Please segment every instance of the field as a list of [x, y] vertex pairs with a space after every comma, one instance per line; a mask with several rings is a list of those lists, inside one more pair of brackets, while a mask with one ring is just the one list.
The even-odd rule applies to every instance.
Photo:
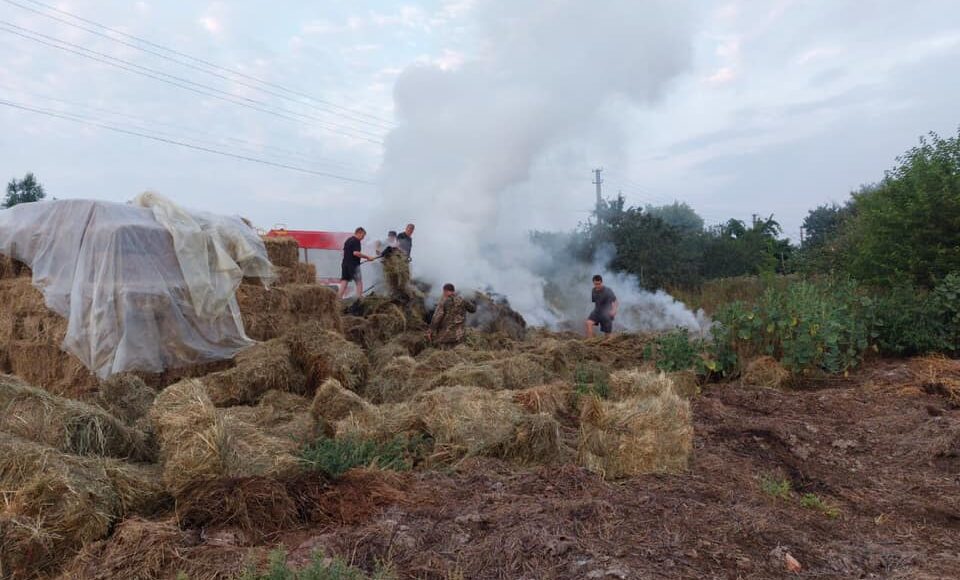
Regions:
[[303, 578], [859, 578], [947, 578], [960, 567], [960, 362], [936, 357], [872, 361], [845, 376], [807, 376], [775, 389], [757, 373], [710, 384], [688, 372], [660, 374], [643, 354], [655, 336], [620, 335], [608, 340], [519, 328], [510, 310], [491, 304], [497, 323], [469, 332], [467, 344], [450, 351], [434, 349], [424, 339], [423, 306], [414, 292], [401, 301], [367, 298], [342, 312], [330, 291], [307, 283], [284, 248], [271, 247], [271, 257], [286, 273], [282, 286], [268, 292], [250, 279], [238, 294], [248, 332], [264, 342], [227, 363], [156, 375], [124, 375], [100, 385], [56, 346], [63, 324], [47, 311], [22, 268], [5, 268], [0, 319], [0, 369], [11, 374], [0, 379], [0, 495], [0, 578], [293, 578], [297, 569]]

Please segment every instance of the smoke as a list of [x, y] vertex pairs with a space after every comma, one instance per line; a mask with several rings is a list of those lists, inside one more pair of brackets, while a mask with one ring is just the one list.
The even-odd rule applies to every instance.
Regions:
[[[479, 2], [474, 8], [479, 39], [476, 53], [454, 69], [441, 64], [416, 64], [404, 70], [393, 89], [399, 126], [387, 137], [380, 177], [383, 199], [378, 223], [385, 232], [412, 220], [417, 226], [413, 251], [415, 274], [435, 285], [451, 280], [459, 287], [492, 288], [508, 297], [512, 306], [533, 324], [554, 325], [569, 319], [581, 320], [589, 309], [589, 271], [569, 263], [558, 263], [544, 250], [530, 243], [527, 233], [536, 222], [540, 227], [563, 196], [585, 197], [583, 184], [543, 188], [542, 175], [566, 175], [572, 165], [585, 177], [591, 164], [584, 150], [602, 151], [605, 160], [619, 155], [623, 136], [609, 119], [628, 115], [631, 108], [654, 102], [673, 79], [688, 68], [691, 55], [692, 22], [687, 10], [671, 0], [610, 0], [602, 2], [515, 0]], [[669, 319], [689, 327], [691, 313], [681, 314], [661, 296], [640, 293], [634, 280], [609, 275], [623, 306], [631, 306], [631, 327], [670, 326]], [[577, 306], [562, 306], [547, 295], [560, 279], [570, 279], [566, 289], [577, 292]], [[552, 263], [557, 269], [544, 272], [544, 263]]]

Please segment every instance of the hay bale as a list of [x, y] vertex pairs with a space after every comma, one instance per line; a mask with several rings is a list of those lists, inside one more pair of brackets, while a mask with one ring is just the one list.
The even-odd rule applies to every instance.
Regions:
[[20, 277], [28, 278], [32, 277], [32, 272], [30, 268], [23, 263], [6, 255], [0, 254], [0, 279], [10, 279]]
[[501, 375], [503, 388], [507, 389], [516, 390], [543, 384], [551, 378], [549, 373], [544, 369], [545, 361], [532, 354], [526, 353], [498, 360], [493, 366], [499, 370]]
[[649, 473], [679, 472], [686, 469], [692, 446], [693, 429], [689, 402], [682, 399], [671, 389], [666, 389], [653, 396], [628, 398], [621, 401], [603, 401], [592, 396], [581, 402], [581, 425], [577, 452], [579, 464], [607, 479], [615, 479]]
[[560, 412], [569, 412], [572, 407], [572, 401], [574, 394], [573, 390], [567, 383], [554, 383], [532, 387], [511, 393], [510, 394], [512, 401], [529, 413], [539, 414], [544, 413], [553, 416]]
[[166, 504], [168, 497], [158, 482], [155, 470], [110, 459], [81, 457], [65, 454], [50, 447], [38, 444], [7, 433], [0, 433], [0, 478], [6, 521], [0, 524], [0, 570], [13, 575], [18, 570], [29, 576], [48, 570], [72, 554], [84, 544], [105, 537], [115, 522], [130, 514], [151, 514]]
[[132, 426], [140, 419], [147, 414], [156, 396], [156, 391], [148, 386], [141, 378], [131, 374], [125, 373], [114, 375], [102, 382], [96, 399], [96, 403], [112, 415]]
[[163, 469], [163, 479], [167, 487], [175, 497], [196, 482], [225, 478], [294, 473], [298, 468], [298, 463], [292, 453], [298, 447], [294, 442], [270, 436], [249, 423], [217, 411], [199, 380], [190, 379], [167, 388], [158, 396], [150, 413], [158, 438]]
[[276, 277], [274, 283], [275, 286], [283, 286], [293, 284], [314, 284], [317, 282], [316, 265], [308, 263], [299, 262], [290, 267], [278, 266], [274, 266], [274, 273]]
[[144, 433], [130, 427], [100, 408], [80, 402], [55, 396], [43, 390], [32, 387], [9, 375], [0, 375], [0, 430], [77, 455], [95, 455], [134, 459], [140, 461], [151, 461], [155, 456], [155, 450]]
[[618, 401], [636, 397], [647, 397], [656, 396], [665, 391], [675, 391], [673, 381], [664, 373], [633, 368], [615, 371], [609, 376], [609, 385], [610, 389], [609, 396], [611, 400]]
[[305, 442], [315, 439], [317, 431], [317, 422], [309, 413], [310, 401], [304, 397], [280, 391], [269, 391], [261, 399], [257, 406], [235, 406], [218, 410], [218, 415], [226, 422], [240, 421], [254, 426], [269, 436], [291, 441], [298, 446]]
[[275, 266], [286, 267], [293, 267], [299, 262], [299, 244], [294, 238], [287, 236], [278, 236], [276, 237], [264, 237], [263, 239], [270, 262]]
[[456, 386], [434, 390], [418, 395], [412, 404], [420, 410], [426, 432], [434, 439], [435, 448], [442, 449], [453, 457], [484, 455], [502, 457], [514, 442], [516, 428], [525, 414], [516, 404], [498, 397], [489, 391], [478, 387]]
[[373, 347], [377, 340], [376, 333], [367, 319], [350, 315], [342, 317], [343, 331], [346, 338], [350, 341], [365, 349], [369, 349]]
[[386, 285], [391, 294], [395, 296], [406, 296], [409, 291], [411, 277], [409, 263], [406, 256], [398, 252], [394, 253], [382, 261], [383, 277]]
[[503, 375], [500, 369], [492, 365], [486, 364], [461, 363], [443, 372], [429, 383], [431, 387], [452, 386], [469, 386], [480, 387], [492, 390], [499, 390], [504, 388]]
[[504, 457], [525, 465], [550, 463], [560, 458], [562, 454], [562, 448], [560, 440], [560, 425], [552, 415], [545, 413], [527, 414], [520, 418], [516, 424], [513, 438], [504, 450]]
[[264, 341], [276, 338], [284, 333], [289, 327], [291, 309], [288, 295], [279, 288], [270, 289], [257, 285], [240, 285], [237, 291], [236, 295], [241, 313], [245, 332], [249, 337], [259, 341]]
[[305, 392], [306, 380], [302, 372], [293, 364], [289, 347], [283, 339], [276, 339], [255, 345], [236, 356], [234, 368], [210, 374], [203, 378], [209, 397], [216, 406], [255, 404], [264, 393], [270, 390], [278, 390], [301, 394]]
[[401, 308], [395, 304], [390, 304], [378, 310], [378, 312], [367, 318], [372, 333], [381, 341], [388, 341], [394, 337], [406, 331], [407, 327], [407, 320], [406, 316]]
[[310, 407], [311, 414], [314, 418], [334, 422], [343, 419], [349, 415], [366, 411], [370, 405], [356, 393], [346, 389], [335, 379], [328, 379], [317, 389]]
[[228, 525], [233, 528], [237, 528], [257, 539], [265, 535], [295, 525], [297, 521], [298, 507], [283, 483], [272, 477], [251, 477], [219, 479], [215, 481], [194, 482], [183, 489], [177, 497], [177, 513], [181, 526], [201, 528], [220, 525]]
[[390, 363], [395, 359], [401, 357], [406, 357], [410, 358], [410, 354], [407, 348], [397, 342], [392, 341], [385, 344], [379, 345], [368, 351], [368, 357], [373, 371], [378, 371]]
[[120, 523], [109, 540], [87, 545], [62, 572], [61, 577], [85, 580], [111, 580], [115, 578], [163, 578], [168, 576], [171, 570], [179, 569], [184, 558], [183, 552], [189, 541], [189, 532], [182, 531], [173, 520], [150, 521], [139, 518], [130, 518]]
[[366, 380], [369, 369], [369, 363], [362, 349], [358, 346], [348, 341], [342, 336], [323, 327], [320, 323], [313, 321], [296, 326], [285, 337], [294, 360], [307, 374], [307, 393], [311, 392], [329, 378], [334, 378], [347, 388], [357, 392]]
[[771, 356], [760, 356], [750, 361], [742, 374], [741, 379], [745, 384], [770, 388], [781, 388], [787, 385], [791, 378], [790, 372], [784, 368], [782, 364]]
[[325, 286], [312, 283], [308, 284], [293, 284], [277, 289], [286, 294], [290, 309], [288, 327], [304, 321], [312, 321], [319, 324], [322, 328], [339, 333], [343, 332], [340, 309], [341, 305], [336, 292]]
[[691, 399], [697, 396], [700, 391], [700, 386], [698, 377], [695, 371], [690, 370], [667, 373], [667, 378], [672, 381], [675, 392], [682, 398], [687, 399]]
[[406, 401], [427, 388], [427, 382], [418, 377], [418, 363], [412, 358], [408, 356], [399, 356], [392, 359], [371, 377], [365, 389], [365, 395], [371, 401], [378, 404], [385, 403], [397, 403]]

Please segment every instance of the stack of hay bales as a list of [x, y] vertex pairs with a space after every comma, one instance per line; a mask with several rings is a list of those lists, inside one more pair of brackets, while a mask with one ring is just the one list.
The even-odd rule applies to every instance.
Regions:
[[215, 408], [201, 381], [190, 379], [170, 386], [157, 397], [150, 414], [159, 443], [164, 482], [170, 492], [179, 499], [183, 492], [196, 484], [227, 478], [295, 473], [298, 469], [297, 459], [291, 454], [298, 448], [295, 441], [269, 436], [249, 423]]
[[686, 469], [692, 448], [693, 427], [689, 402], [678, 396], [669, 378], [653, 373], [634, 370], [615, 372], [611, 377], [611, 393], [613, 400], [605, 401], [595, 397], [585, 397], [580, 401], [581, 423], [578, 447], [578, 462], [609, 480], [649, 473], [673, 473]]
[[307, 378], [306, 393], [310, 394], [327, 379], [333, 378], [349, 389], [358, 392], [366, 381], [369, 371], [369, 362], [363, 350], [357, 345], [347, 340], [341, 335], [325, 328], [322, 323], [312, 321], [295, 326], [284, 337], [289, 347], [293, 361], [305, 371]]
[[150, 515], [166, 506], [169, 497], [161, 485], [155, 469], [106, 458], [79, 457], [62, 453], [50, 447], [26, 440], [12, 434], [0, 432], [0, 485], [5, 506], [0, 517], [0, 569], [5, 577], [33, 577], [54, 568], [86, 544], [107, 537], [115, 522], [130, 514]]
[[0, 374], [0, 430], [38, 442], [67, 453], [79, 455], [91, 455], [129, 458], [139, 461], [150, 461], [155, 455], [155, 451], [144, 433], [127, 425], [100, 408], [80, 402], [55, 396], [41, 389], [34, 388], [11, 376]]
[[268, 289], [256, 284], [242, 284], [237, 290], [237, 297], [247, 335], [254, 339], [263, 341], [280, 337], [299, 322], [314, 321], [331, 331], [342, 332], [343, 328], [336, 292], [319, 284], [292, 284]]
[[0, 277], [0, 371], [11, 372], [34, 384], [60, 394], [75, 394], [86, 390], [96, 385], [96, 380], [80, 361], [62, 350], [61, 345], [66, 332], [67, 321], [47, 308], [42, 293], [32, 286], [29, 269], [10, 266], [14, 262], [4, 257], [8, 264], [2, 270]]
[[306, 379], [301, 371], [292, 361], [290, 349], [286, 341], [282, 339], [274, 339], [256, 345], [242, 352], [234, 358], [235, 364], [232, 368], [207, 375], [202, 379], [208, 390], [209, 397], [216, 406], [245, 405], [256, 404], [264, 393], [271, 390], [277, 390], [300, 394], [305, 392]]

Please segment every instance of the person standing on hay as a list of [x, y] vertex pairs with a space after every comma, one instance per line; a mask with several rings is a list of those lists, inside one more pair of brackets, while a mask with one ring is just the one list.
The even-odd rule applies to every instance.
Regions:
[[591, 295], [591, 299], [595, 306], [585, 322], [586, 336], [591, 339], [594, 335], [594, 326], [600, 326], [601, 331], [607, 334], [612, 334], [612, 327], [619, 305], [618, 300], [613, 290], [603, 284], [603, 277], [598, 274], [593, 276], [593, 287]]
[[447, 282], [443, 287], [443, 294], [433, 314], [427, 336], [433, 343], [443, 348], [451, 348], [464, 342], [465, 335], [466, 312], [476, 312], [476, 307], [473, 302], [466, 300], [456, 293], [454, 285]]
[[363, 289], [362, 276], [360, 268], [361, 260], [373, 260], [373, 258], [362, 253], [361, 242], [367, 233], [363, 227], [357, 227], [353, 236], [346, 240], [343, 247], [343, 256], [341, 268], [341, 278], [339, 284], [338, 298], [343, 299], [346, 293], [347, 286], [351, 280], [355, 283], [356, 291], [356, 296], [359, 297], [363, 295]]
[[412, 245], [412, 236], [415, 230], [415, 225], [411, 223], [408, 223], [403, 231], [397, 237], [399, 249], [404, 253], [408, 261], [411, 259]]

